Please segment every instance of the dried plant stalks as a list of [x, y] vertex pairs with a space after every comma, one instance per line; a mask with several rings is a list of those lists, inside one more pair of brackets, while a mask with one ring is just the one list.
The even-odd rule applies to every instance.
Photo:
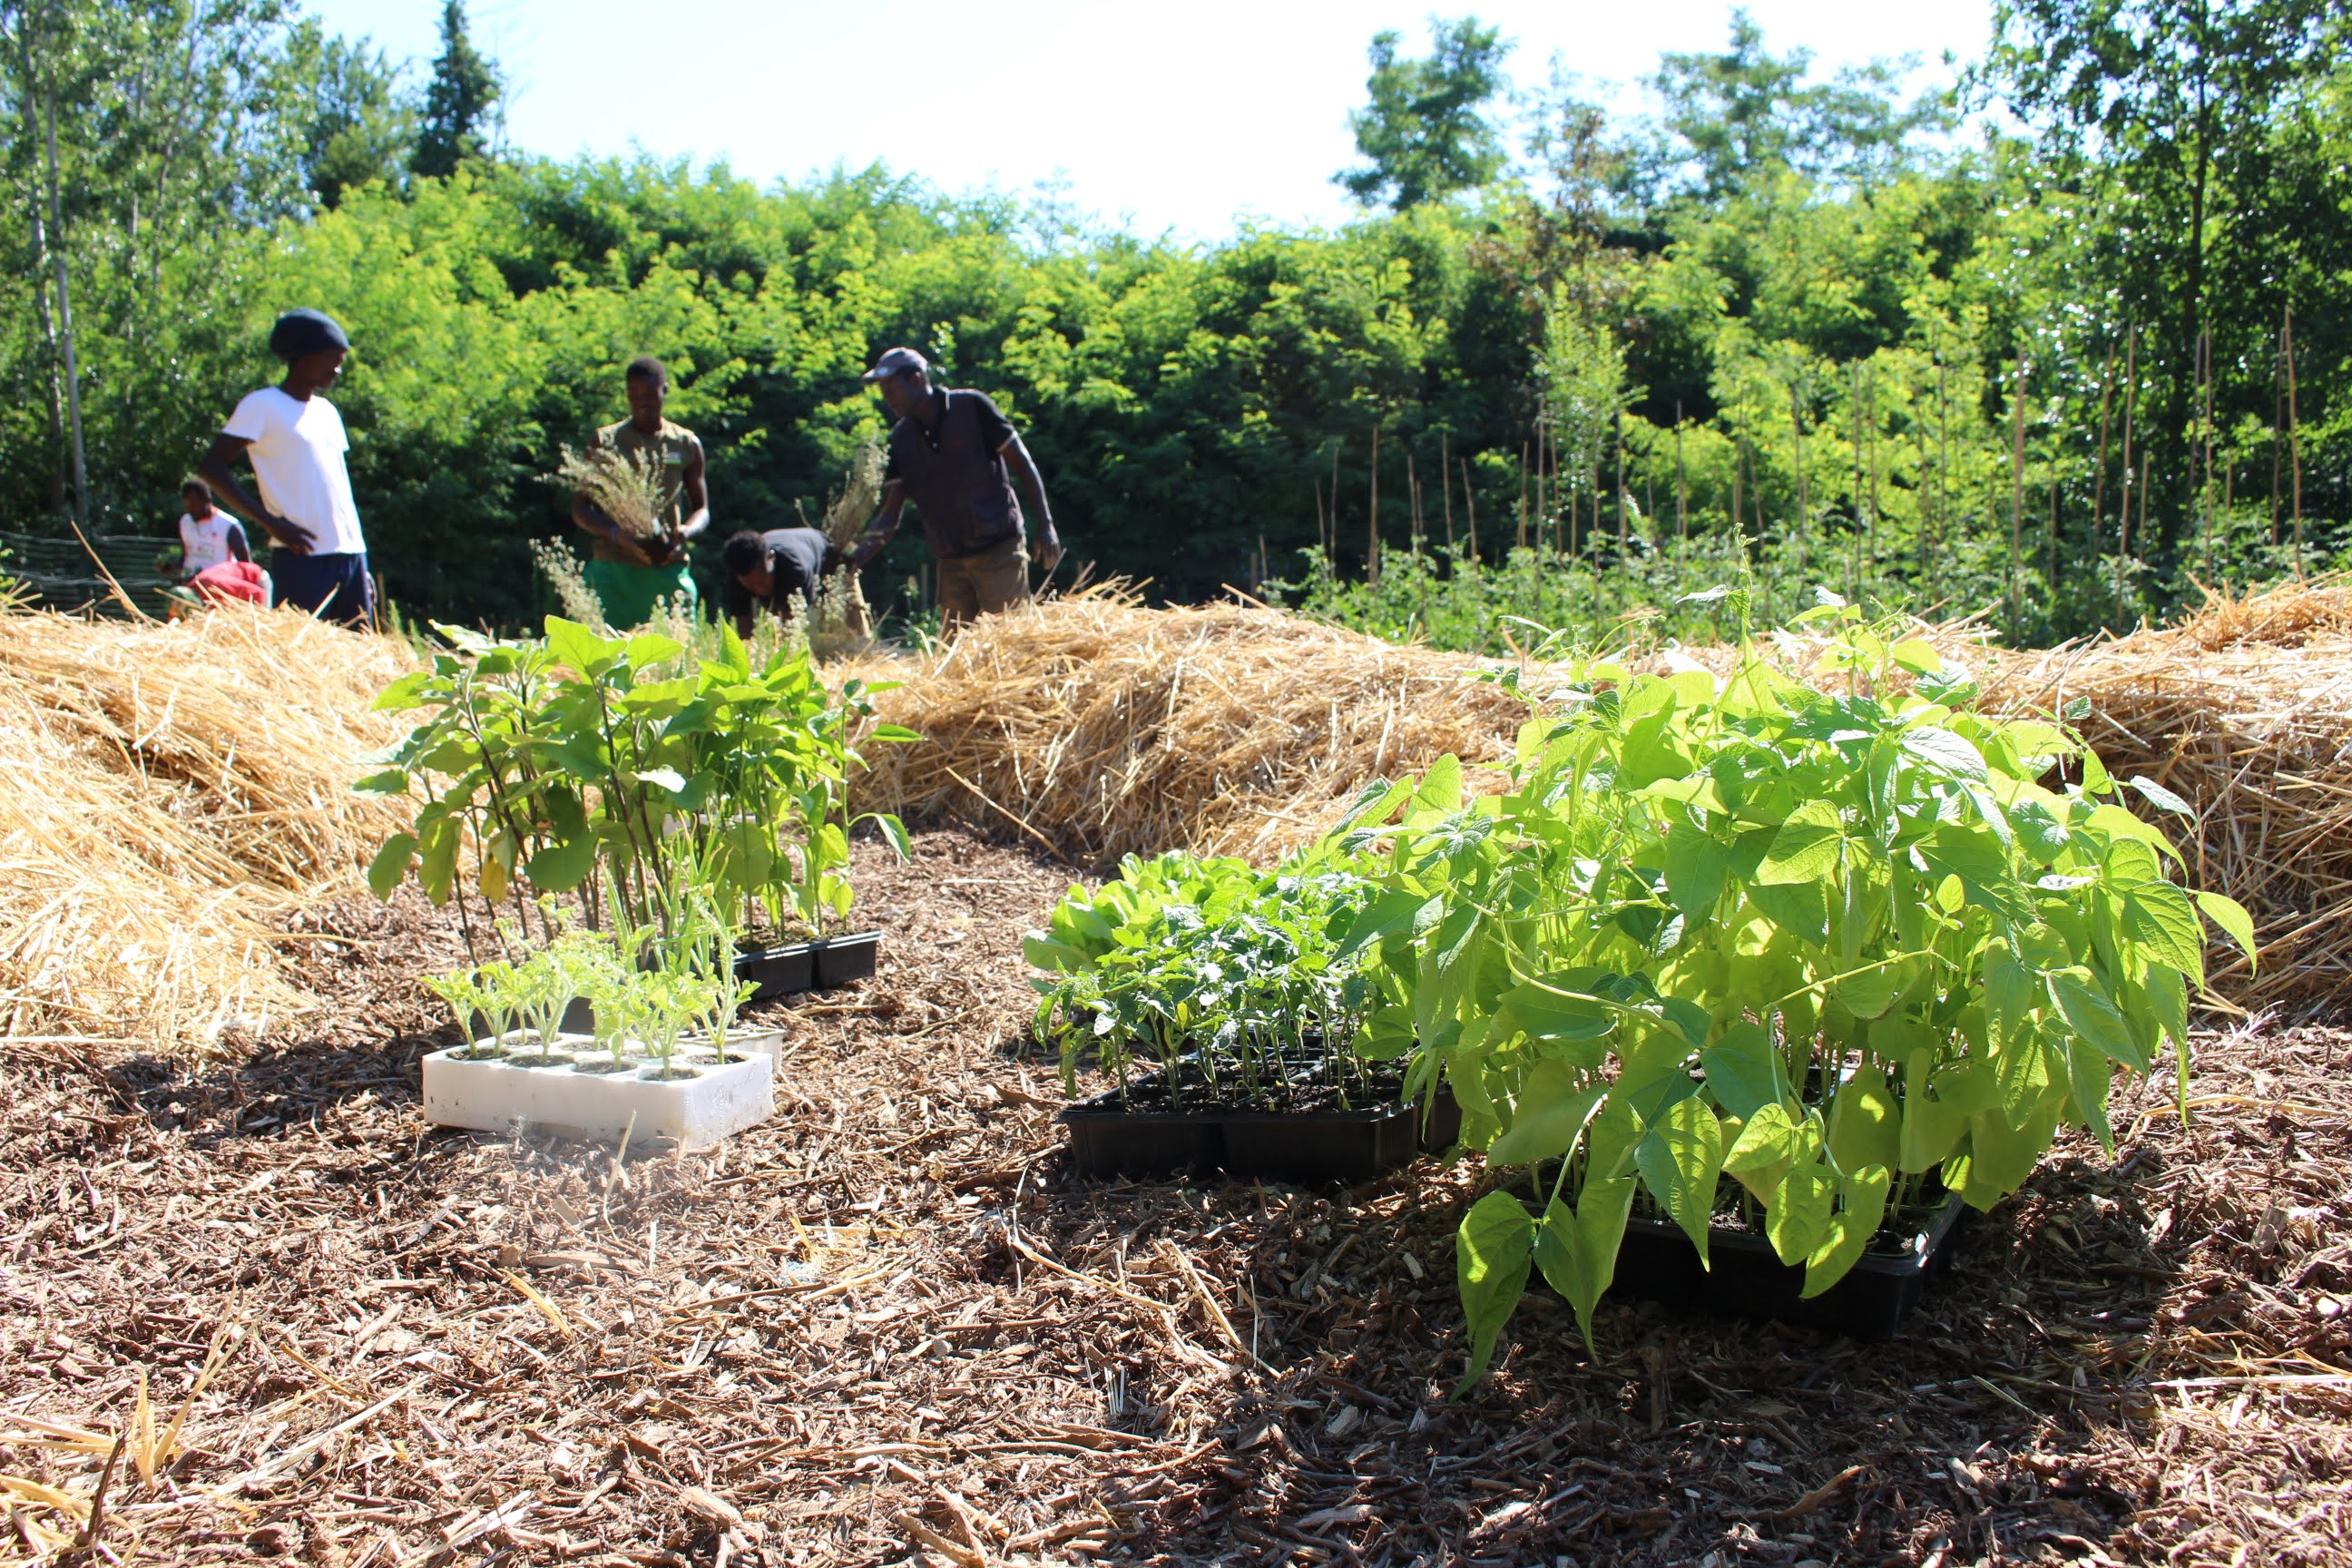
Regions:
[[878, 509], [885, 482], [887, 455], [880, 446], [867, 442], [854, 453], [840, 488], [825, 510], [823, 528], [832, 544], [845, 551], [860, 537]]
[[631, 537], [641, 541], [654, 538], [660, 531], [660, 516], [668, 502], [668, 489], [663, 467], [652, 458], [625, 453], [608, 447], [595, 447], [583, 454], [566, 445], [562, 447], [558, 469], [544, 481], [583, 498]]

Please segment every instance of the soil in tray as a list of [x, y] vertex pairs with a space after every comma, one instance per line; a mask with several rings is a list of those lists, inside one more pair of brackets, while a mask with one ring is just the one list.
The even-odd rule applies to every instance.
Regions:
[[[1302, 1071], [1286, 1082], [1269, 1082], [1252, 1101], [1213, 1103], [1205, 1084], [1187, 1082], [1181, 1101], [1172, 1099], [1165, 1079], [1155, 1075], [1130, 1083], [1124, 1104], [1117, 1089], [1069, 1108], [1061, 1114], [1069, 1130], [1072, 1169], [1081, 1175], [1151, 1177], [1193, 1170], [1223, 1172], [1231, 1176], [1305, 1183], [1367, 1181], [1406, 1165], [1425, 1149], [1448, 1147], [1459, 1134], [1459, 1111], [1446, 1093], [1425, 1119], [1422, 1104], [1401, 1105], [1402, 1069], [1386, 1064], [1359, 1081], [1351, 1076], [1345, 1092], [1319, 1075]], [[1236, 1100], [1239, 1084], [1222, 1086]]]
[[1766, 1236], [1743, 1223], [1737, 1212], [1718, 1212], [1709, 1230], [1708, 1267], [1704, 1268], [1687, 1236], [1672, 1220], [1638, 1216], [1629, 1219], [1612, 1289], [1628, 1296], [1698, 1308], [1727, 1316], [1777, 1321], [1872, 1341], [1891, 1338], [1947, 1265], [1969, 1213], [1959, 1197], [1936, 1187], [1885, 1225], [1851, 1271], [1820, 1297], [1803, 1298], [1804, 1267], [1782, 1264]]

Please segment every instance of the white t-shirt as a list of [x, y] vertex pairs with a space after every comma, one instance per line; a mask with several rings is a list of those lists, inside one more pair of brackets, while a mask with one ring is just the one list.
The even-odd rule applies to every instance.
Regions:
[[242, 527], [232, 518], [216, 508], [207, 519], [200, 522], [184, 512], [177, 524], [183, 552], [182, 574], [189, 576], [234, 559], [228, 544], [232, 535], [242, 537]]
[[224, 428], [227, 435], [248, 441], [247, 455], [259, 484], [261, 500], [274, 512], [310, 531], [312, 553], [360, 553], [366, 549], [344, 458], [349, 445], [343, 424], [335, 407], [319, 394], [299, 401], [276, 387], [264, 387], [244, 396]]

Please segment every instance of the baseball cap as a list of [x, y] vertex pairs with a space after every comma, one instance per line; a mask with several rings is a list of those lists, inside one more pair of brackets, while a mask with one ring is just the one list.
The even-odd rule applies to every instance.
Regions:
[[877, 360], [874, 367], [861, 378], [865, 382], [873, 383], [896, 374], [910, 372], [928, 372], [928, 363], [919, 352], [905, 347], [894, 347], [886, 351]]

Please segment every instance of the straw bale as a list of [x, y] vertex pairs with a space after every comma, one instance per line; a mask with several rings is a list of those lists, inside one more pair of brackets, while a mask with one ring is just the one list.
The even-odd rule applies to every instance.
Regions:
[[0, 614], [0, 1026], [8, 1037], [121, 1039], [169, 1049], [206, 1044], [229, 1023], [304, 1006], [305, 998], [282, 974], [278, 949], [295, 910], [351, 885], [356, 869], [396, 823], [394, 808], [350, 795], [366, 752], [393, 737], [397, 723], [367, 712], [372, 694], [410, 663], [405, 647], [390, 638], [356, 635], [297, 616], [226, 605], [178, 624], [105, 622], [46, 612]]
[[1396, 776], [1450, 752], [1476, 763], [1505, 755], [1525, 708], [1473, 673], [1494, 661], [1392, 644], [1249, 605], [1151, 609], [1115, 588], [1090, 591], [976, 622], [942, 652], [909, 669], [868, 668], [907, 682], [881, 700], [887, 717], [923, 731], [929, 743], [869, 751], [876, 773], [862, 787], [868, 805], [921, 819], [954, 818], [1014, 831], [1083, 863], [1176, 847], [1262, 858], [1314, 837], [1332, 822], [1368, 779]]
[[2182, 844], [2193, 885], [2230, 894], [2252, 912], [2263, 950], [2254, 973], [2232, 947], [2211, 952], [2215, 988], [2243, 1006], [2323, 1002], [2352, 996], [2352, 585], [2337, 579], [2281, 587], [2241, 599], [2220, 594], [2175, 627], [2142, 630], [2119, 639], [1999, 658], [1986, 685], [1998, 707], [2054, 711], [2086, 698], [2091, 710], [2078, 726], [2117, 777], [2147, 774], [2195, 808], [2194, 825], [2158, 816]]

